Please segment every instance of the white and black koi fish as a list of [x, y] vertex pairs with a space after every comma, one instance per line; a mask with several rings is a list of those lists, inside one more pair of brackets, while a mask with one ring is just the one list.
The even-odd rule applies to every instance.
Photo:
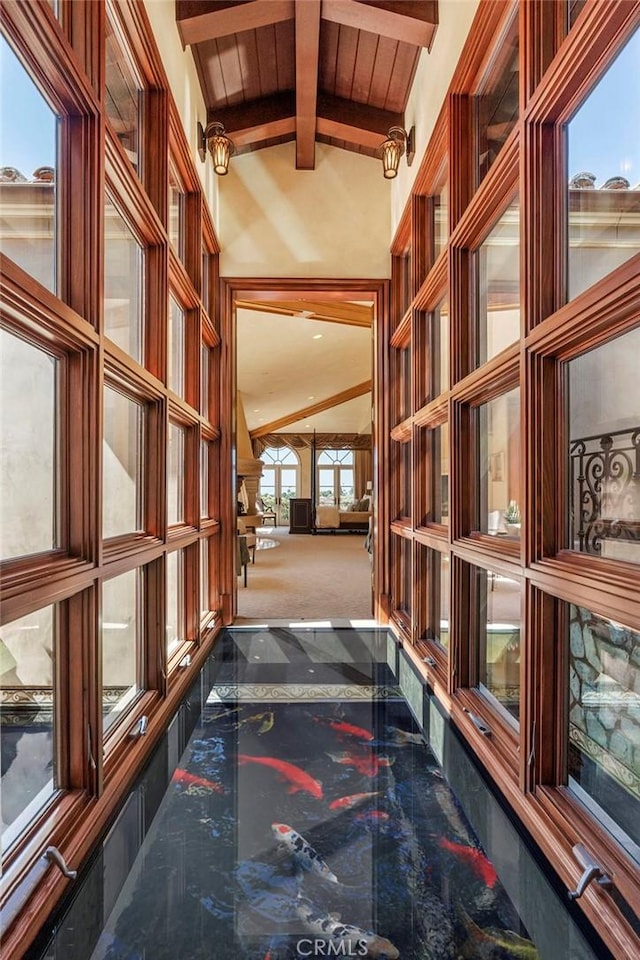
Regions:
[[316, 937], [330, 941], [336, 946], [340, 946], [342, 955], [371, 957], [377, 960], [398, 960], [400, 955], [398, 950], [389, 940], [374, 933], [350, 924], [343, 923], [338, 915], [322, 913], [308, 901], [302, 900], [297, 907], [297, 915], [308, 931]]
[[272, 823], [272, 829], [275, 839], [291, 853], [302, 869], [316, 874], [321, 878], [329, 882], [339, 884], [338, 879], [315, 849], [298, 833], [288, 825], [280, 823]]

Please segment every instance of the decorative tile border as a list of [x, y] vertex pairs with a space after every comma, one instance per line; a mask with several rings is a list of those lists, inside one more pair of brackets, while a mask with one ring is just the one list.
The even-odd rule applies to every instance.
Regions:
[[323, 685], [299, 684], [214, 684], [207, 700], [207, 704], [231, 701], [250, 701], [257, 702], [280, 701], [285, 702], [331, 700], [378, 700], [401, 699], [402, 695], [399, 687], [384, 685], [362, 685], [329, 684]]

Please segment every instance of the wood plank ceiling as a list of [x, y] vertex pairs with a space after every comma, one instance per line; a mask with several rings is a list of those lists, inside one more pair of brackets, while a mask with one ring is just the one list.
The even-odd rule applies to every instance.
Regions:
[[226, 0], [176, 0], [176, 22], [184, 46], [191, 45], [210, 122], [221, 122], [240, 154], [295, 139], [297, 169], [314, 169], [316, 141], [373, 156], [392, 125], [404, 126], [404, 112], [422, 47], [430, 49], [438, 21], [438, 0]]

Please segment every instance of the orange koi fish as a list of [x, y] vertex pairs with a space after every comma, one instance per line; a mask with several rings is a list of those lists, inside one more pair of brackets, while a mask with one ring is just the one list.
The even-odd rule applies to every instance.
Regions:
[[303, 790], [318, 799], [322, 799], [323, 795], [321, 783], [295, 765], [276, 758], [251, 756], [243, 754], [238, 754], [238, 761], [241, 765], [250, 762], [269, 767], [276, 770], [282, 780], [289, 783], [288, 793], [293, 794]]
[[374, 792], [364, 792], [346, 796], [333, 800], [329, 805], [329, 809], [349, 809], [363, 801], [379, 795], [379, 791]]
[[184, 786], [196, 786], [203, 787], [221, 794], [225, 792], [222, 786], [214, 782], [189, 773], [185, 770], [177, 768], [174, 773], [172, 778], [173, 782], [179, 783]]
[[362, 822], [387, 822], [390, 818], [387, 812], [376, 809], [368, 811], [363, 811], [355, 816], [355, 820]]
[[335, 762], [339, 764], [354, 767], [360, 774], [373, 778], [377, 774], [380, 767], [390, 767], [395, 759], [373, 754], [362, 754], [360, 755], [347, 752], [338, 754], [328, 753], [328, 756]]
[[315, 722], [319, 723], [323, 723], [327, 725], [337, 733], [340, 738], [347, 737], [353, 737], [360, 740], [369, 741], [374, 740], [374, 734], [365, 729], [346, 722], [319, 717], [314, 717]]
[[460, 859], [467, 862], [478, 877], [490, 888], [494, 887], [498, 879], [498, 877], [494, 867], [482, 851], [475, 847], [460, 844], [450, 841], [443, 836], [439, 840], [439, 845]]

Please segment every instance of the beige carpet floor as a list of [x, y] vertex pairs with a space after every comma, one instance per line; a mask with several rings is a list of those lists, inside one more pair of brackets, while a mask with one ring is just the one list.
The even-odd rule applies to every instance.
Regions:
[[[260, 528], [255, 563], [248, 566], [247, 588], [243, 587], [243, 578], [238, 576], [238, 610], [235, 622], [286, 620], [366, 620], [371, 618], [371, 564], [369, 555], [364, 548], [364, 535], [346, 534], [290, 535], [287, 528], [265, 527]], [[263, 539], [277, 543], [275, 547], [261, 550], [259, 541]]]

